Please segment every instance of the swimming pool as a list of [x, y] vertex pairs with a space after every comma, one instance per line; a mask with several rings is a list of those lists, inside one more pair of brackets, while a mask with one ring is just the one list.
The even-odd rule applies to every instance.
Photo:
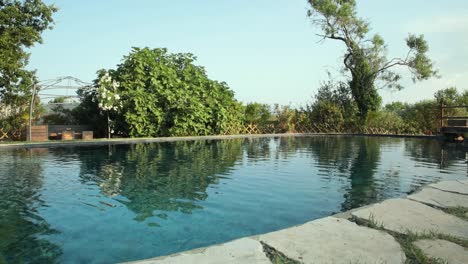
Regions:
[[438, 141], [429, 139], [334, 136], [312, 136], [242, 139], [186, 141], [177, 142], [95, 146], [18, 149], [0, 150], [0, 261], [13, 262], [111, 263], [154, 257], [228, 241], [233, 239], [277, 230], [389, 198], [403, 196], [425, 184], [444, 179], [467, 178], [466, 152], [454, 147], [442, 147]]

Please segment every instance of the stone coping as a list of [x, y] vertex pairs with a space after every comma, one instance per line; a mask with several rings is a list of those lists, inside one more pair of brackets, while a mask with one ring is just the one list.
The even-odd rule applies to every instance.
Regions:
[[68, 141], [52, 140], [41, 142], [0, 142], [0, 149], [13, 148], [35, 148], [52, 147], [75, 146], [109, 145], [145, 143], [162, 142], [190, 141], [203, 140], [215, 140], [232, 139], [253, 138], [276, 137], [298, 137], [321, 136], [347, 136], [370, 137], [404, 138], [440, 139], [440, 136], [430, 135], [399, 135], [377, 134], [361, 134], [339, 133], [283, 133], [281, 134], [262, 134], [240, 135], [225, 135], [203, 136], [171, 137], [141, 138], [115, 138], [109, 139], [105, 138], [101, 139], [85, 140], [72, 140]]

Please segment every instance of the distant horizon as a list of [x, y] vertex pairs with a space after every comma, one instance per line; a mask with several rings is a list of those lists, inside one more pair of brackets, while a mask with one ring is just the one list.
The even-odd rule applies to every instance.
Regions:
[[[106, 3], [87, 0], [76, 2], [44, 0], [48, 4], [55, 4], [60, 10], [54, 15], [55, 27], [43, 34], [44, 42], [30, 49], [31, 55], [29, 69], [36, 69], [39, 80], [53, 79], [57, 77], [71, 75], [89, 83], [95, 78], [97, 69], [115, 69], [125, 55], [134, 47], [167, 48], [169, 52], [193, 53], [198, 59], [196, 64], [204, 66], [210, 79], [226, 82], [235, 93], [235, 98], [244, 103], [254, 102], [285, 105], [302, 106], [311, 101], [321, 82], [328, 80], [327, 70], [339, 79], [344, 47], [332, 41], [318, 42], [320, 38], [315, 35], [319, 31], [306, 16], [308, 6], [305, 0], [279, 0], [273, 5], [265, 0], [251, 2], [245, 0], [221, 3], [213, 0], [197, 3], [190, 1], [167, 2], [160, 0], [155, 1], [143, 0], [130, 2], [123, 0], [113, 1], [111, 9]], [[425, 35], [430, 48], [429, 55], [442, 75], [440, 79], [435, 78], [413, 84], [408, 72], [404, 71], [404, 90], [395, 92], [385, 89], [379, 91], [383, 99], [383, 105], [395, 101], [412, 103], [426, 99], [432, 99], [435, 91], [453, 86], [462, 91], [468, 89], [468, 52], [465, 48], [468, 44], [468, 3], [460, 0], [453, 0], [447, 3], [416, 0], [409, 3], [399, 0], [388, 3], [376, 3], [370, 0], [358, 1], [358, 15], [369, 20], [373, 33], [381, 34], [388, 45], [389, 57], [404, 56], [406, 49], [404, 39], [411, 33]]]

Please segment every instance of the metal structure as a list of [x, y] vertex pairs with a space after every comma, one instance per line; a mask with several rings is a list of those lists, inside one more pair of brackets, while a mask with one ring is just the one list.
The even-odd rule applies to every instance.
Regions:
[[[28, 135], [30, 140], [32, 138], [31, 131], [33, 110], [36, 96], [41, 96], [41, 98], [51, 99], [54, 98], [65, 96], [69, 98], [78, 98], [78, 95], [76, 95], [76, 90], [85, 88], [94, 89], [93, 84], [85, 82], [77, 78], [70, 76], [65, 76], [63, 77], [57, 77], [59, 78], [43, 81], [42, 81], [32, 85], [32, 92], [30, 105], [29, 120], [29, 124]], [[64, 91], [68, 91], [73, 90], [75, 93], [75, 95], [61, 94], [57, 93], [58, 90]], [[45, 91], [48, 93], [43, 93]]]

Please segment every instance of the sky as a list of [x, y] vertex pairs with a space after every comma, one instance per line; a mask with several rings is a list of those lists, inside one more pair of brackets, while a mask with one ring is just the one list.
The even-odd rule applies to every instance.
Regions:
[[[340, 43], [330, 40], [322, 43], [316, 34], [320, 33], [307, 16], [308, 4], [306, 0], [206, 0], [202, 1], [188, 0], [82, 0], [78, 1], [64, 0], [43, 0], [49, 4], [55, 4], [60, 10], [54, 15], [55, 27], [43, 34], [43, 43], [31, 48], [30, 69], [36, 69], [40, 80], [47, 80], [62, 76], [73, 76], [90, 83], [95, 77], [98, 69], [111, 69], [117, 66], [133, 47], [167, 48], [171, 52], [188, 52], [197, 55], [197, 64], [204, 66], [210, 78], [226, 82], [235, 93], [236, 98], [244, 103], [252, 102], [288, 104], [296, 107], [309, 103], [322, 82], [328, 80], [327, 71], [337, 78], [341, 77], [342, 59], [344, 48]], [[441, 77], [413, 84], [407, 71], [401, 70], [405, 77], [402, 83], [405, 87], [403, 91], [379, 90], [385, 104], [394, 101], [412, 102], [432, 98], [435, 91], [455, 85], [459, 90], [468, 89], [468, 0], [395, 0], [391, 1], [357, 0], [359, 15], [370, 22], [373, 33], [381, 34], [388, 46], [388, 58], [399, 57], [406, 55], [405, 39], [409, 33], [424, 34], [430, 48], [429, 57], [434, 60]]]

